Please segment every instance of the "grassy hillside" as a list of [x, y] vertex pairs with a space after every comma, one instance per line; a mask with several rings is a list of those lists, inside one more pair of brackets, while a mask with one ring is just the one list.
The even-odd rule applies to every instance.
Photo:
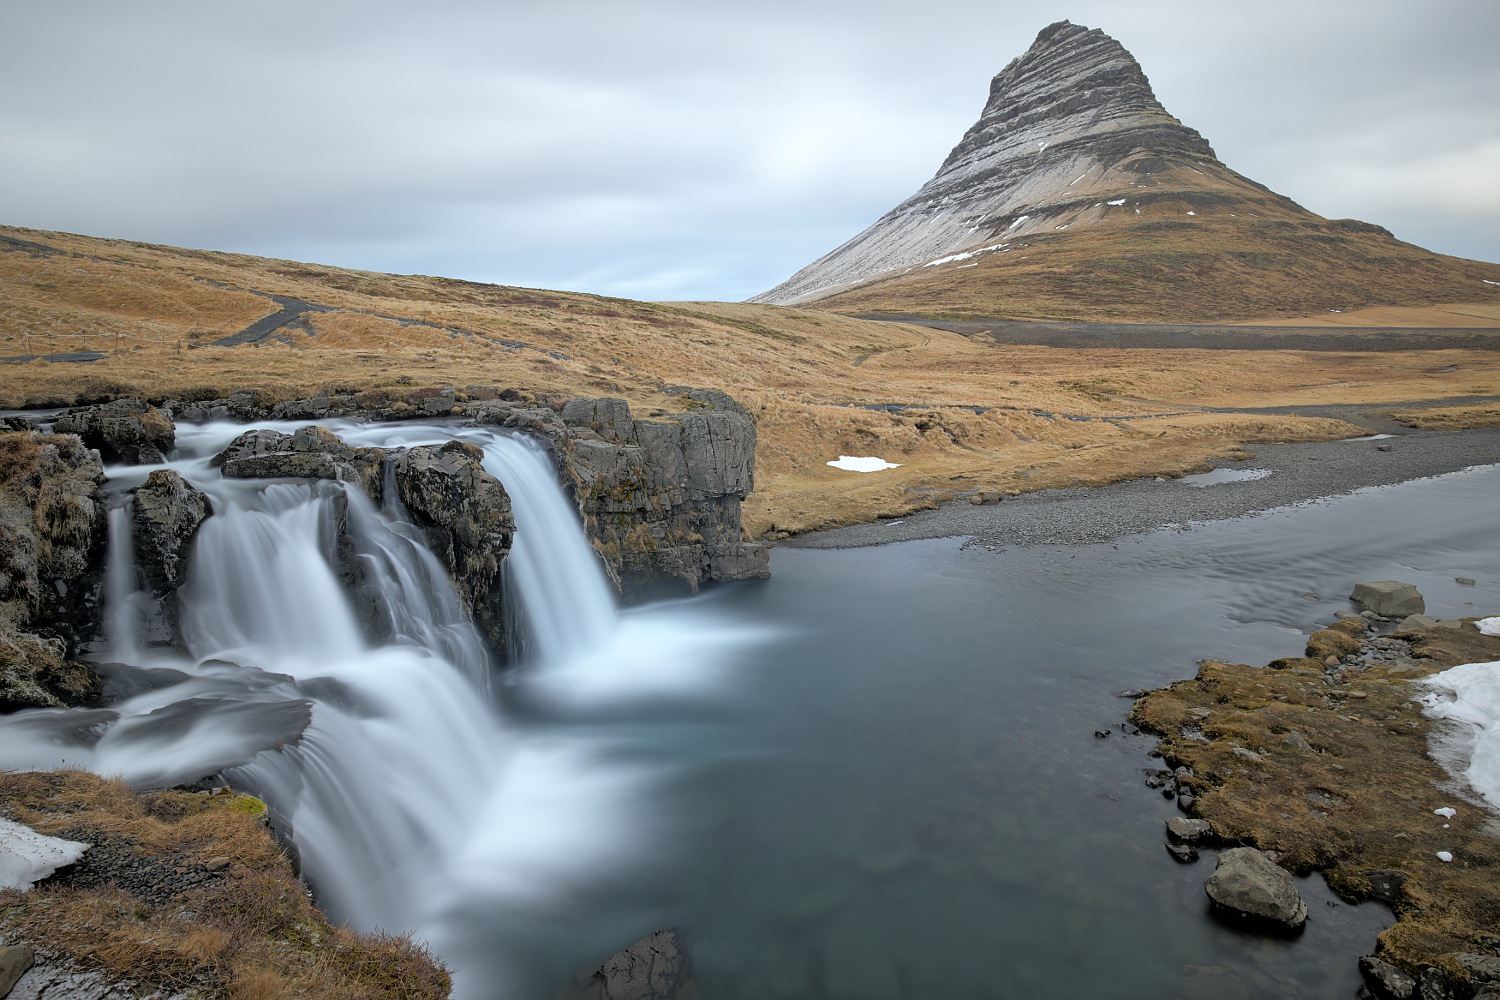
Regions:
[[1443, 256], [1395, 239], [1384, 231], [1362, 223], [1305, 218], [1248, 218], [1194, 206], [1195, 202], [1160, 200], [1145, 204], [1139, 217], [1122, 205], [1111, 214], [1014, 239], [1003, 249], [885, 274], [817, 300], [810, 307], [852, 314], [911, 314], [951, 318], [1021, 318], [1135, 322], [1235, 322], [1296, 318], [1382, 306], [1427, 306], [1443, 303], [1500, 304], [1500, 265]]
[[[659, 304], [416, 276], [394, 275], [0, 227], [0, 357], [93, 351], [94, 362], [0, 362], [0, 407], [50, 406], [121, 396], [214, 398], [249, 386], [286, 399], [342, 389], [498, 386], [550, 401], [581, 395], [624, 397], [639, 415], [674, 409], [680, 402], [660, 389], [677, 383], [725, 388], [752, 409], [760, 425], [756, 490], [745, 510], [754, 535], [799, 531], [901, 513], [975, 490], [1028, 489], [1181, 472], [1242, 442], [1336, 436], [1354, 430], [1334, 420], [1204, 412], [1208, 408], [1500, 395], [1500, 351], [1385, 352], [1151, 351], [1002, 347], [943, 331], [801, 309], [726, 303]], [[832, 469], [824, 463], [841, 455], [878, 455], [903, 467], [869, 476]], [[868, 409], [870, 404], [905, 404], [899, 412]]]

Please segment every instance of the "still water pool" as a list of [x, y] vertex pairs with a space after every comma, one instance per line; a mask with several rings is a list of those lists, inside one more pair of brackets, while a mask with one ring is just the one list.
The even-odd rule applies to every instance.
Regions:
[[539, 984], [660, 925], [682, 928], [692, 953], [692, 994], [707, 1000], [949, 1000], [996, 997], [1353, 996], [1359, 985], [1355, 962], [1391, 917], [1383, 906], [1342, 904], [1315, 876], [1300, 885], [1313, 913], [1303, 936], [1290, 942], [1247, 935], [1209, 920], [1202, 884], [1214, 862], [1179, 865], [1163, 851], [1162, 825], [1176, 807], [1142, 784], [1152, 741], [1119, 731], [1131, 704], [1118, 693], [1191, 676], [1201, 656], [1255, 663], [1300, 652], [1306, 633], [1330, 621], [1357, 580], [1397, 578], [1418, 584], [1436, 617], [1500, 611], [1500, 469], [1490, 467], [1237, 520], [1153, 533], [1089, 547], [979, 551], [954, 538], [839, 551], [777, 550], [770, 582], [722, 589], [688, 603], [634, 612], [692, 614], [767, 628], [696, 700], [614, 716], [616, 753], [673, 765], [673, 777], [655, 786], [650, 803], [665, 831], [650, 862], [550, 913], [488, 914], [488, 931], [531, 937], [528, 959]]

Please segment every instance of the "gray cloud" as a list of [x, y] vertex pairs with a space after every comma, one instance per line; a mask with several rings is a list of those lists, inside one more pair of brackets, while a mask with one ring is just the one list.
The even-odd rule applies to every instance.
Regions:
[[477, 1], [341, 3], [53, 0], [0, 13], [0, 56], [8, 66], [0, 112], [0, 222], [292, 258], [370, 269], [429, 273], [646, 298], [742, 298], [768, 287], [861, 229], [924, 182], [981, 109], [990, 77], [1024, 49], [1043, 25], [1064, 17], [1110, 32], [1138, 57], [1167, 109], [1205, 135], [1228, 164], [1324, 215], [1364, 217], [1432, 250], [1500, 259], [1500, 116], [1493, 107], [1500, 71], [1485, 47], [1500, 29], [1500, 8], [1487, 2], [1319, 4], [1282, 2], [1234, 8], [1171, 0], [996, 4], [957, 0], [927, 13], [893, 2], [772, 3], [731, 9], [673, 1], [631, 6], [590, 0], [521, 9]]

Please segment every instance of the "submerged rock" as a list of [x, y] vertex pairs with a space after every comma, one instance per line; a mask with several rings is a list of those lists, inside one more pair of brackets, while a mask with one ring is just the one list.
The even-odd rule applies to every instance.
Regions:
[[136, 399], [120, 399], [111, 402], [69, 411], [54, 422], [54, 430], [58, 433], [77, 434], [87, 446], [98, 449], [105, 460], [136, 464], [162, 463], [175, 444], [175, 428], [171, 420], [162, 410]]
[[1299, 929], [1307, 919], [1308, 911], [1289, 873], [1271, 861], [1261, 852], [1252, 848], [1234, 848], [1221, 853], [1215, 872], [1205, 883], [1205, 890], [1216, 907], [1244, 920], [1289, 930]]
[[663, 929], [637, 941], [614, 955], [597, 967], [586, 971], [579, 977], [578, 989], [570, 994], [569, 1000], [670, 1000], [676, 996], [686, 969], [687, 955], [685, 943], [680, 932], [674, 929]]

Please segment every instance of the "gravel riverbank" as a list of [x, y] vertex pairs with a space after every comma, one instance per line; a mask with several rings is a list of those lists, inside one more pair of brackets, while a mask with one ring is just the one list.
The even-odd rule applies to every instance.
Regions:
[[1196, 486], [1193, 476], [1183, 480], [1141, 479], [1100, 487], [1037, 491], [987, 507], [959, 501], [901, 518], [804, 535], [778, 544], [808, 548], [843, 548], [940, 537], [971, 536], [975, 543], [995, 550], [1018, 545], [1062, 545], [1094, 543], [1167, 526], [1225, 519], [1348, 493], [1364, 487], [1388, 485], [1457, 471], [1468, 467], [1500, 463], [1500, 428], [1456, 431], [1408, 431], [1391, 437], [1314, 443], [1248, 446], [1254, 457], [1246, 461], [1222, 463], [1225, 470], [1267, 470], [1263, 477]]

